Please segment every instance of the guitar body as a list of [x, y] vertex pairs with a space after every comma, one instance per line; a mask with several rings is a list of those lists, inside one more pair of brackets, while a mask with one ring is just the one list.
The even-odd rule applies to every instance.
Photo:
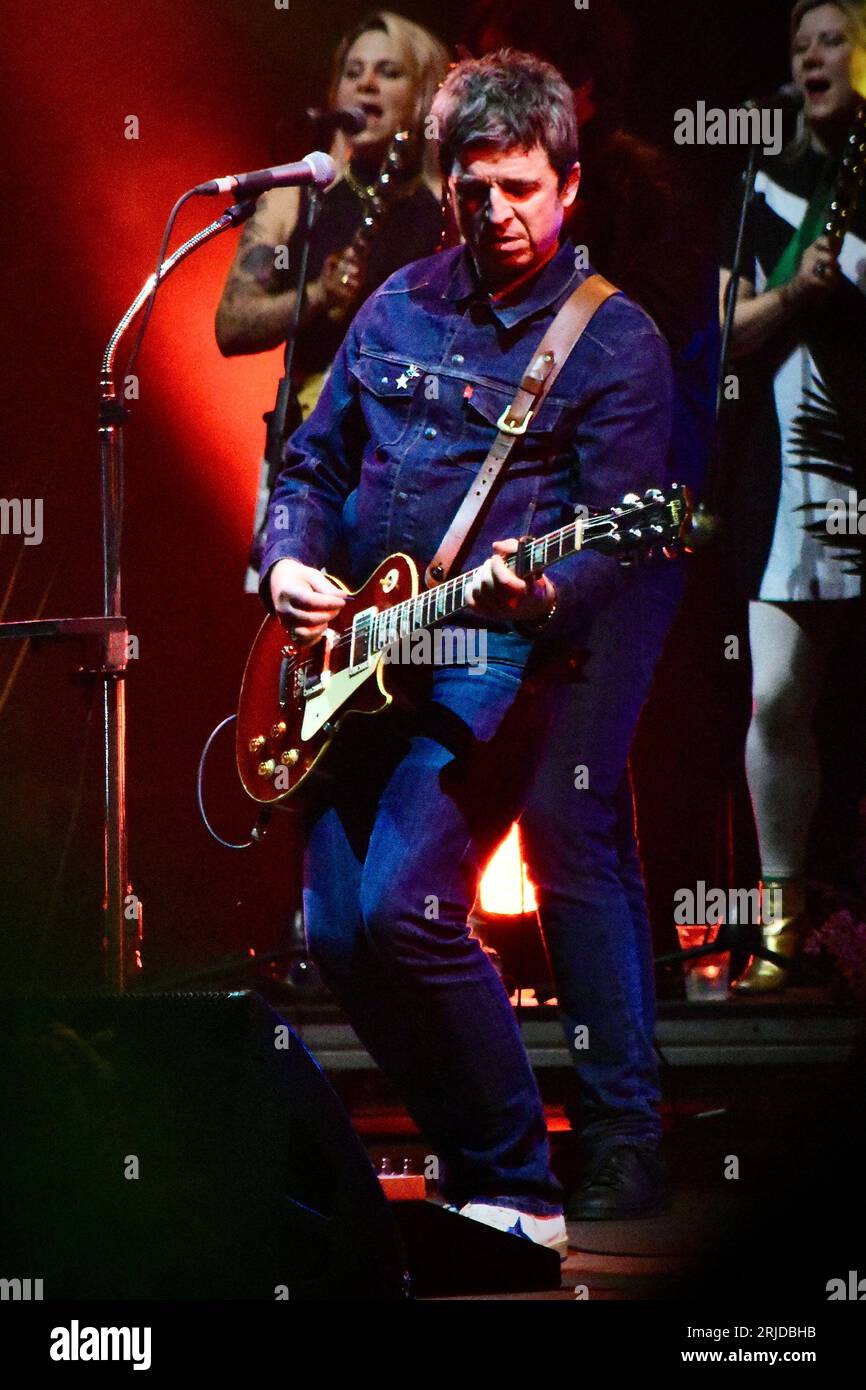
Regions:
[[[310, 647], [296, 644], [278, 616], [264, 620], [245, 667], [237, 719], [236, 762], [243, 787], [256, 802], [268, 805], [284, 801], [300, 789], [348, 714], [377, 713], [393, 702], [384, 671], [397, 643], [425, 632], [466, 609], [471, 600], [467, 591], [478, 571], [472, 570], [421, 591], [417, 566], [409, 556], [397, 552], [383, 561], [360, 590], [351, 594], [336, 578], [332, 580], [348, 597], [344, 608], [325, 635]], [[650, 488], [642, 498], [630, 493], [608, 513], [574, 521], [542, 538], [520, 537], [516, 551], [504, 563], [522, 578], [542, 572], [581, 549], [595, 549], [628, 562], [638, 554], [660, 549], [670, 556], [688, 537], [693, 513], [688, 491], [675, 484], [666, 493]]]
[[297, 391], [297, 398], [302, 420], [306, 420], [315, 408], [329, 374], [330, 369], [322, 372], [310, 374]]
[[419, 594], [419, 575], [414, 561], [404, 554], [394, 554], [382, 562], [360, 590], [350, 594], [338, 580], [331, 579], [349, 595], [345, 606], [324, 638], [310, 647], [294, 643], [279, 617], [269, 616], [262, 624], [247, 661], [240, 694], [236, 736], [236, 760], [241, 781], [249, 796], [263, 804], [276, 804], [294, 795], [333, 739], [341, 720], [348, 714], [378, 713], [393, 699], [387, 690], [382, 651], [369, 656], [364, 638], [369, 618]]

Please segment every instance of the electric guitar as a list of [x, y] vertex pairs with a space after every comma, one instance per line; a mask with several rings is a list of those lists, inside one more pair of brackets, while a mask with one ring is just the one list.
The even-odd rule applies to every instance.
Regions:
[[[427, 589], [421, 589], [417, 565], [408, 555], [396, 553], [383, 560], [360, 590], [349, 595], [332, 628], [311, 647], [294, 643], [278, 615], [264, 619], [245, 667], [237, 718], [236, 759], [242, 786], [254, 800], [265, 805], [285, 801], [299, 790], [347, 715], [380, 713], [393, 701], [386, 684], [388, 663], [396, 645], [464, 610], [466, 589], [476, 569]], [[669, 554], [688, 537], [692, 512], [688, 491], [676, 485], [665, 494], [653, 488], [642, 499], [632, 493], [606, 514], [577, 520], [541, 538], [523, 537], [505, 564], [521, 578], [534, 577], [583, 548], [628, 558], [639, 552], [662, 548]]]

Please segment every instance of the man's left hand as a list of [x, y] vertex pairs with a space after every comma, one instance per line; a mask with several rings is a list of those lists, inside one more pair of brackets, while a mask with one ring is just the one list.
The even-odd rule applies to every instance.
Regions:
[[494, 553], [476, 572], [466, 589], [466, 607], [482, 616], [494, 621], [517, 622], [534, 622], [545, 617], [553, 606], [556, 595], [555, 587], [547, 577], [532, 578], [527, 582], [519, 578], [505, 565], [505, 558], [516, 553], [518, 543], [516, 538], [493, 543]]

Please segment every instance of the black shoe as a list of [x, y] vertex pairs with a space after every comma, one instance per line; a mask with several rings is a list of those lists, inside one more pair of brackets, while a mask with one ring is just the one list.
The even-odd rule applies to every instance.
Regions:
[[656, 1150], [650, 1147], [620, 1144], [611, 1149], [592, 1166], [569, 1202], [566, 1211], [567, 1218], [575, 1221], [598, 1220], [625, 1220], [654, 1216], [671, 1208], [672, 1200], [665, 1163]]

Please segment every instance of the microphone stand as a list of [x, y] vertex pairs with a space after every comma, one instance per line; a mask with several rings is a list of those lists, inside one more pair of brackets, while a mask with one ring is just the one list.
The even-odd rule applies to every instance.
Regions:
[[[274, 407], [264, 414], [266, 437], [263, 469], [265, 484], [260, 493], [255, 522], [253, 545], [248, 576], [248, 587], [252, 587], [250, 577], [258, 572], [269, 501], [282, 466], [283, 449], [286, 441], [301, 422], [300, 406], [293, 388], [292, 374], [296, 344], [306, 291], [311, 233], [321, 208], [321, 196], [316, 186], [310, 186], [305, 201], [306, 214], [295, 289], [295, 302], [287, 329], [283, 355], [283, 374], [278, 383]], [[307, 973], [313, 978], [314, 968], [308, 959], [303, 931], [301, 902], [297, 899], [282, 929], [276, 950], [266, 961], [274, 968], [279, 966], [279, 977], [285, 990], [292, 991], [292, 974]], [[301, 856], [295, 846], [293, 878], [296, 884], [302, 881]]]
[[[753, 200], [757, 171], [758, 145], [753, 143], [749, 148], [749, 156], [744, 178], [744, 191], [740, 211], [732, 272], [727, 294], [726, 309], [721, 338], [716, 408], [718, 418], [721, 412], [734, 320], [742, 277], [742, 254], [747, 218]], [[746, 109], [757, 109], [754, 102], [746, 102]]]
[[[124, 488], [123, 430], [128, 412], [117, 396], [114, 375], [114, 361], [120, 341], [152, 293], [157, 276], [150, 275], [109, 338], [101, 363], [99, 393], [100, 398], [98, 431], [101, 486], [103, 609], [101, 617], [48, 619], [0, 624], [0, 637], [21, 640], [67, 639], [76, 641], [85, 649], [79, 675], [85, 683], [102, 686], [103, 744], [103, 888], [102, 979], [107, 992], [124, 993], [134, 971], [141, 968], [142, 908], [129, 883], [126, 796], [126, 745], [125, 682], [129, 633], [122, 610], [121, 583], [121, 553]], [[220, 233], [243, 223], [255, 210], [255, 199], [232, 206], [179, 247], [163, 264], [158, 275], [160, 284], [191, 253]]]
[[[727, 293], [725, 313], [721, 336], [716, 398], [717, 435], [713, 458], [704, 488], [704, 497], [698, 505], [693, 523], [693, 531], [697, 533], [698, 544], [711, 540], [718, 532], [718, 520], [713, 511], [714, 487], [718, 484], [719, 467], [718, 423], [721, 416], [734, 322], [742, 278], [742, 253], [748, 214], [752, 204], [757, 173], [758, 146], [754, 143], [749, 146], [748, 160], [744, 176], [744, 189], [739, 216], [732, 271]], [[750, 101], [743, 105], [748, 110], [757, 109], [756, 104]]]
[[282, 451], [288, 437], [300, 423], [300, 409], [293, 391], [292, 376], [295, 348], [306, 291], [310, 236], [320, 209], [320, 194], [315, 186], [310, 186], [305, 202], [306, 217], [300, 255], [294, 307], [287, 329], [283, 355], [283, 374], [278, 383], [274, 407], [263, 416], [266, 427], [266, 439], [248, 574], [247, 587], [256, 593], [258, 585], [252, 578], [258, 572], [261, 550], [262, 535], [266, 520], [269, 500], [282, 465]]

